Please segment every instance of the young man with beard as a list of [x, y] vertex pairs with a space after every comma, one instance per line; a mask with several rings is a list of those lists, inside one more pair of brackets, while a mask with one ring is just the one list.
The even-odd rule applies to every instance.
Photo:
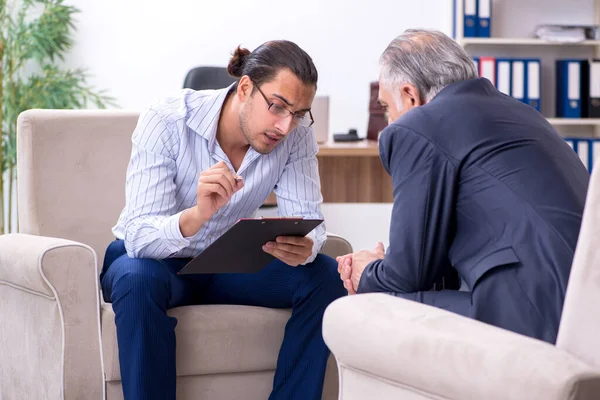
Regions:
[[133, 135], [133, 151], [127, 173], [126, 205], [113, 231], [116, 239], [107, 250], [101, 280], [105, 301], [112, 303], [115, 316], [124, 399], [176, 399], [175, 329], [176, 319], [167, 315], [168, 308], [194, 304], [233, 304], [292, 309], [277, 363], [271, 399], [320, 399], [329, 352], [322, 338], [321, 327], [324, 310], [333, 300], [347, 294], [337, 276], [335, 260], [318, 253], [326, 238], [323, 224], [306, 237], [281, 237], [263, 247], [264, 251], [276, 257], [275, 261], [256, 274], [176, 275], [184, 265], [226, 231], [240, 218], [250, 217], [274, 189], [281, 215], [322, 219], [320, 204], [322, 200], [316, 155], [318, 148], [311, 126], [313, 121], [310, 109], [316, 91], [317, 71], [310, 57], [295, 44], [287, 41], [270, 41], [251, 52], [238, 47], [229, 63], [228, 72], [240, 80], [226, 89], [211, 91], [184, 90], [179, 97], [168, 99], [148, 109], [141, 117]]

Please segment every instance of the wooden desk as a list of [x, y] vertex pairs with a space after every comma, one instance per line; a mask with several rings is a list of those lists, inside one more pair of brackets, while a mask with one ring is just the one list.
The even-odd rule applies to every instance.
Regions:
[[363, 203], [374, 202], [378, 203], [393, 202], [393, 194], [391, 178], [382, 166], [379, 156], [378, 142], [364, 140], [359, 142], [330, 142], [320, 145], [317, 156], [319, 163], [319, 172], [321, 180], [321, 189], [324, 202], [352, 202]]
[[[378, 142], [364, 140], [359, 142], [330, 142], [319, 145], [318, 159], [322, 193], [324, 202], [333, 203], [382, 203], [393, 202], [393, 194], [391, 178], [382, 166], [379, 156]], [[276, 206], [276, 197], [272, 192], [265, 202], [265, 206]]]
[[369, 140], [365, 140], [358, 142], [329, 142], [319, 145], [319, 151], [317, 156], [321, 157], [334, 156], [338, 157], [342, 156], [373, 157], [379, 158], [379, 151], [378, 142]]

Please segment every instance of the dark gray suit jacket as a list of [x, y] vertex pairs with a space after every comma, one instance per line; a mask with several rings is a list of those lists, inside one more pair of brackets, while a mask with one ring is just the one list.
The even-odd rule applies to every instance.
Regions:
[[[429, 103], [411, 110], [385, 129], [380, 136], [380, 155], [383, 165], [392, 176], [394, 197], [389, 244], [385, 258], [367, 265], [360, 282], [358, 292], [385, 292], [446, 309], [513, 331], [550, 342], [555, 342], [571, 265], [580, 227], [589, 175], [575, 153], [556, 132], [543, 116], [529, 106], [499, 92], [484, 78], [455, 83], [445, 88]], [[470, 292], [431, 290], [436, 278], [453, 267], [468, 284]]]

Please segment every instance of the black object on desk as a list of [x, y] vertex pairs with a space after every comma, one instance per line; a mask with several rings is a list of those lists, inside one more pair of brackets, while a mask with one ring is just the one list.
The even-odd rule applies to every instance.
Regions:
[[276, 258], [263, 251], [262, 246], [280, 236], [305, 236], [324, 221], [320, 219], [291, 218], [275, 218], [241, 219], [226, 232], [180, 270], [177, 274], [236, 273], [255, 273], [261, 270]]
[[356, 129], [351, 129], [348, 131], [349, 132], [344, 134], [340, 133], [334, 134], [334, 142], [351, 142], [360, 141], [364, 139], [359, 137], [358, 137]]

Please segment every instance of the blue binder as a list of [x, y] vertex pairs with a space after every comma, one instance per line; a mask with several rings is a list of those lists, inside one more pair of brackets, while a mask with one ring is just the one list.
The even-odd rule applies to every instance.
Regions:
[[499, 91], [511, 97], [511, 79], [512, 60], [505, 58], [496, 58], [496, 86]]
[[482, 76], [480, 75], [479, 64], [479, 57], [474, 57], [473, 59], [473, 63], [474, 62], [477, 73], [478, 76]]
[[524, 82], [526, 90], [525, 91], [525, 103], [540, 111], [541, 105], [541, 59], [525, 59], [525, 71]]
[[590, 153], [590, 172], [591, 172], [596, 160], [600, 163], [600, 140], [598, 139], [590, 139], [590, 148], [591, 146]]
[[478, 0], [462, 0], [464, 5], [464, 13], [463, 11], [464, 18], [464, 30], [463, 37], [477, 37], [478, 26], [477, 13], [477, 4]]
[[578, 138], [579, 139], [575, 139], [575, 149], [580, 159], [587, 170], [591, 172], [592, 162], [592, 155], [591, 140]]
[[596, 155], [600, 158], [600, 143], [597, 139], [587, 138], [564, 138], [565, 142], [573, 149], [578, 156], [585, 168], [590, 172], [592, 171], [594, 159], [597, 159]]
[[582, 118], [600, 118], [600, 59], [589, 59], [582, 63], [582, 85], [581, 89], [582, 111]]
[[527, 89], [525, 77], [526, 75], [526, 61], [521, 59], [513, 59], [512, 61], [511, 78], [512, 82], [511, 95], [516, 99], [522, 102], [526, 103], [526, 91]]
[[582, 113], [581, 84], [582, 78], [582, 60], [556, 60], [556, 116], [560, 118], [582, 118]]
[[478, 18], [478, 27], [477, 36], [487, 38], [491, 37], [491, 0], [477, 0], [478, 2], [477, 10]]
[[565, 142], [575, 151], [575, 139], [571, 138], [564, 138]]
[[596, 160], [599, 164], [598, 168], [600, 168], [600, 139], [590, 138], [565, 138], [565, 142], [571, 146], [574, 150], [588, 171], [591, 173], [594, 167]]

